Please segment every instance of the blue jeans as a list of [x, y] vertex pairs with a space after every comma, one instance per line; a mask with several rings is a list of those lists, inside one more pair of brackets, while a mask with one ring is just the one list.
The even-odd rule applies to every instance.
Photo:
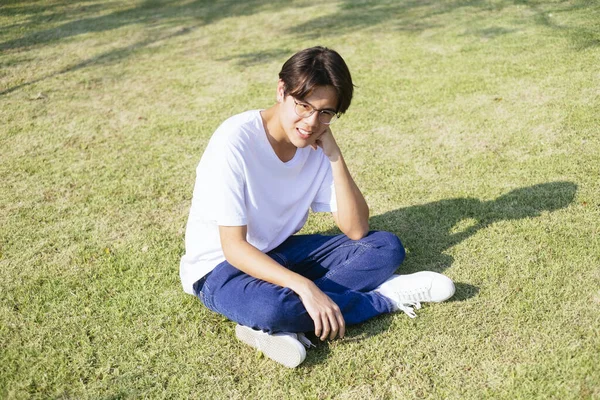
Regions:
[[[294, 235], [266, 254], [281, 265], [311, 280], [339, 306], [347, 325], [357, 324], [375, 316], [392, 311], [392, 305], [388, 299], [373, 290], [392, 275], [404, 259], [405, 251], [398, 237], [388, 232], [372, 231], [362, 239], [354, 241], [343, 235], [332, 236], [316, 235]], [[297, 294], [290, 289], [266, 282], [246, 274], [225, 261], [194, 285], [194, 291], [206, 307], [240, 324], [268, 332], [305, 332], [314, 331], [314, 323]]]

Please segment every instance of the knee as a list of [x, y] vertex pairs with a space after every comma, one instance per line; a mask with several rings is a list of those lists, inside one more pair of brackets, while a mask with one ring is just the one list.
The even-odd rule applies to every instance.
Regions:
[[402, 263], [405, 257], [405, 249], [399, 238], [395, 234], [384, 231], [371, 231], [367, 237], [368, 238], [372, 237], [372, 244], [375, 244], [378, 249], [386, 254], [390, 265], [396, 267]]
[[290, 290], [286, 288], [280, 294], [278, 301], [274, 301], [264, 302], [257, 304], [254, 313], [251, 323], [247, 325], [253, 326], [256, 329], [260, 329], [264, 331], [273, 332], [290, 331], [292, 327], [298, 324], [298, 322], [304, 320], [308, 315], [306, 310], [297, 295]]

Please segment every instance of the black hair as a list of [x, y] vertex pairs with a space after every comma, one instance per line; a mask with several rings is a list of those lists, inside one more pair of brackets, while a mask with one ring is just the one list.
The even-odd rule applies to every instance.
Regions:
[[303, 100], [317, 86], [331, 86], [335, 89], [337, 96], [337, 105], [336, 112], [342, 114], [349, 108], [352, 99], [354, 87], [349, 70], [344, 60], [336, 51], [320, 46], [305, 49], [295, 54], [285, 62], [278, 76], [284, 82], [284, 94]]

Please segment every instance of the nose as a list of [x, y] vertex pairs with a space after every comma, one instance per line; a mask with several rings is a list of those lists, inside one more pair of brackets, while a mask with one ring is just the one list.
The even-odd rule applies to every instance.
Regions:
[[312, 115], [307, 118], [306, 118], [308, 123], [312, 126], [317, 126], [320, 124], [319, 117], [319, 112], [317, 111], [315, 111]]

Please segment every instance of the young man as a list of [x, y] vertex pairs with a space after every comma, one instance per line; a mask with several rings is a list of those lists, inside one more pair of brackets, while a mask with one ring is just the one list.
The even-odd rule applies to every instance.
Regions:
[[[427, 272], [399, 276], [393, 274], [404, 258], [404, 249], [399, 239], [389, 232], [368, 231], [369, 210], [364, 198], [349, 172], [330, 128], [334, 121], [349, 108], [353, 92], [352, 78], [345, 62], [337, 52], [323, 47], [314, 47], [296, 53], [282, 66], [277, 87], [277, 103], [268, 109], [249, 111], [229, 118], [214, 133], [200, 161], [186, 233], [186, 252], [181, 261], [180, 274], [184, 290], [199, 297], [205, 306], [238, 323], [236, 334], [242, 341], [263, 351], [265, 355], [289, 367], [295, 367], [305, 359], [305, 332], [313, 331], [321, 340], [343, 338], [347, 325], [356, 324], [380, 314], [401, 310], [414, 318], [413, 308], [425, 301], [442, 302], [454, 295], [454, 285], [450, 279], [440, 274]], [[306, 222], [309, 208], [316, 212], [330, 212], [343, 234], [335, 236], [311, 235], [295, 235]]]

